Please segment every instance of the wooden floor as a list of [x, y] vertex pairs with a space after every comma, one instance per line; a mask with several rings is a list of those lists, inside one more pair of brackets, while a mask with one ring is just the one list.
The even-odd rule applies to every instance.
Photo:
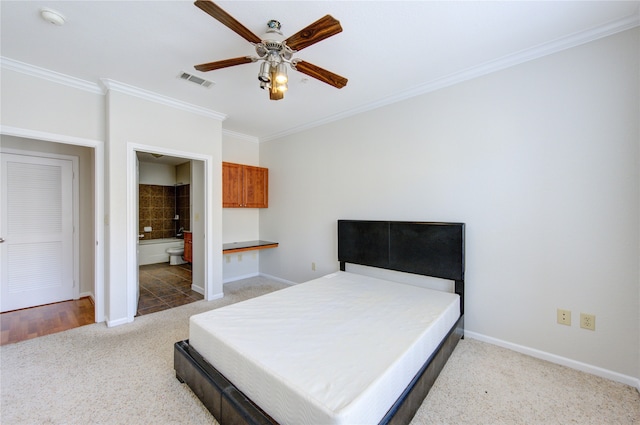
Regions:
[[13, 311], [0, 314], [0, 345], [9, 344], [90, 324], [95, 323], [94, 306], [93, 300], [89, 297], [85, 297], [78, 300], [73, 300]]
[[[90, 297], [85, 297], [78, 300], [73, 300], [13, 311], [0, 314], [0, 345], [9, 344], [70, 329], [77, 327], [95, 323], [95, 307], [93, 301]], [[140, 294], [138, 308], [138, 316], [168, 309], [203, 299], [202, 295], [191, 289], [191, 281], [192, 277], [191, 264], [172, 266], [167, 263], [156, 264], [141, 266], [139, 272]]]

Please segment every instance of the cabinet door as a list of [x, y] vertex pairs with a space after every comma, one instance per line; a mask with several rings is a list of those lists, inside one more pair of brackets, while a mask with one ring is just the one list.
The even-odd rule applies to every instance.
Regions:
[[190, 263], [192, 262], [192, 234], [190, 233], [185, 232], [184, 235], [184, 260]]
[[266, 168], [250, 166], [243, 166], [244, 190], [244, 201], [243, 206], [249, 208], [268, 208], [268, 169]]
[[222, 172], [223, 192], [223, 207], [241, 207], [243, 203], [242, 165], [238, 164], [228, 163], [223, 162]]

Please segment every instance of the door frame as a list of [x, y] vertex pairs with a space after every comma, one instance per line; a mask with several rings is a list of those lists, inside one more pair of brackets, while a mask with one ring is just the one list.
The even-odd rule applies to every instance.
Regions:
[[136, 170], [137, 151], [166, 155], [204, 162], [204, 180], [203, 184], [204, 204], [203, 221], [204, 239], [204, 260], [202, 266], [204, 274], [204, 300], [211, 300], [222, 297], [222, 293], [215, 293], [214, 288], [213, 246], [214, 248], [213, 221], [213, 185], [215, 180], [213, 176], [213, 159], [212, 155], [207, 155], [150, 145], [128, 142], [127, 147], [127, 266], [127, 321], [132, 322], [135, 317], [137, 309], [137, 285], [138, 263], [137, 259], [138, 225], [136, 218], [138, 211], [138, 199], [136, 195], [138, 182]]
[[79, 235], [80, 231], [79, 220], [79, 157], [71, 155], [67, 155], [33, 151], [27, 151], [18, 149], [4, 148], [0, 148], [0, 153], [14, 155], [70, 161], [72, 165], [72, 226], [72, 267], [73, 289], [73, 299], [76, 300], [80, 298], [80, 282]]
[[36, 140], [45, 142], [74, 145], [88, 147], [94, 149], [94, 189], [94, 237], [95, 241], [94, 258], [94, 289], [95, 323], [103, 322], [105, 318], [104, 259], [104, 252], [105, 244], [104, 239], [104, 149], [105, 142], [101, 140], [84, 138], [34, 130], [10, 126], [0, 125], [0, 134]]

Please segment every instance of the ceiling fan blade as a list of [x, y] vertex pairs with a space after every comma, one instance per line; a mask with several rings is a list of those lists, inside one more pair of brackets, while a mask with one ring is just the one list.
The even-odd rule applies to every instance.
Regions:
[[261, 39], [229, 14], [210, 0], [197, 0], [194, 4], [199, 8], [226, 26], [251, 43], [260, 43]]
[[329, 15], [327, 15], [289, 37], [285, 40], [287, 45], [294, 50], [299, 51], [316, 43], [339, 33], [343, 31], [339, 21]]
[[250, 57], [238, 57], [234, 58], [196, 65], [195, 68], [197, 70], [203, 72], [239, 65], [253, 62], [253, 59]]
[[335, 87], [339, 89], [347, 85], [348, 79], [326, 70], [322, 68], [305, 61], [300, 61], [296, 63], [295, 68], [296, 70], [319, 80]]

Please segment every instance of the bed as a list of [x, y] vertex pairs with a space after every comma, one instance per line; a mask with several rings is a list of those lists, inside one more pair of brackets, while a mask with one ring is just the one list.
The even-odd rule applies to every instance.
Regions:
[[[284, 424], [319, 423], [342, 424], [364, 423], [405, 424], [411, 420], [464, 332], [464, 223], [339, 220], [337, 226], [339, 271], [292, 287], [191, 317], [189, 340], [177, 342], [174, 347], [174, 366], [178, 380], [186, 383], [221, 424]], [[408, 284], [350, 272], [346, 267], [351, 264], [453, 280], [453, 293], [436, 291]]]

